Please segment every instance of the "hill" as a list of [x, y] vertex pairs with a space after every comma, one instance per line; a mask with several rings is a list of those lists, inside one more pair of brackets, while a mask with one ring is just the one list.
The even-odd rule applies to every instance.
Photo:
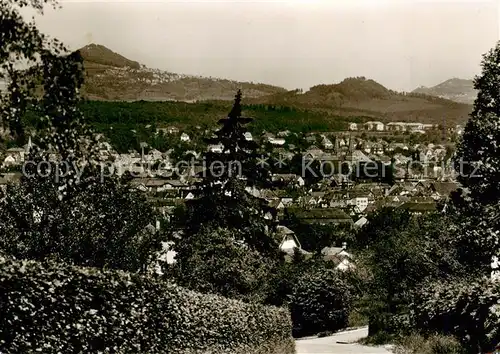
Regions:
[[157, 101], [166, 101], [173, 100], [190, 102], [200, 100], [233, 100], [236, 89], [240, 88], [245, 91], [245, 97], [258, 97], [287, 91], [285, 89], [271, 85], [214, 78], [179, 74], [162, 70], [148, 68], [135, 61], [126, 58], [101, 45], [92, 44], [84, 47], [79, 50], [84, 60], [85, 76], [85, 84], [82, 91], [86, 98], [96, 100], [120, 100], [132, 101], [136, 100]]
[[468, 115], [472, 109], [471, 105], [456, 102], [446, 99], [420, 93], [400, 93], [390, 90], [373, 80], [362, 77], [348, 78], [337, 84], [315, 86], [305, 93], [298, 90], [275, 94], [257, 98], [249, 99], [248, 102], [259, 104], [288, 106], [322, 112], [335, 116], [348, 117], [368, 117], [386, 122], [393, 121], [419, 122], [424, 123], [440, 124], [447, 126], [462, 124], [468, 119]]
[[95, 65], [99, 65], [115, 67], [123, 68], [124, 67], [128, 67], [134, 69], [140, 69], [140, 65], [138, 62], [130, 60], [126, 58], [121, 55], [114, 52], [104, 46], [95, 44], [91, 44], [79, 49], [80, 53], [84, 59], [89, 63], [93, 63]]
[[477, 90], [474, 89], [472, 80], [468, 80], [462, 79], [454, 78], [446, 81], [435, 86], [429, 88], [425, 87], [420, 87], [413, 91], [413, 93], [420, 93], [434, 96], [448, 99], [456, 102], [472, 104], [477, 96]]

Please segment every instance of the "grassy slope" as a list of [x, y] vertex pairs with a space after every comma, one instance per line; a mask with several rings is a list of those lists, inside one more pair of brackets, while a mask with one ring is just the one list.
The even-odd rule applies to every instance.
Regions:
[[257, 97], [276, 93], [287, 92], [283, 88], [265, 84], [245, 82], [239, 82], [231, 80], [212, 78], [187, 76], [159, 70], [153, 70], [142, 67], [139, 63], [128, 59], [103, 46], [92, 44], [79, 49], [84, 61], [86, 77], [83, 93], [86, 98], [97, 100], [148, 100], [152, 101], [165, 100], [182, 100], [186, 101], [218, 99], [229, 100], [233, 98], [235, 91], [239, 88], [243, 89], [248, 97]]

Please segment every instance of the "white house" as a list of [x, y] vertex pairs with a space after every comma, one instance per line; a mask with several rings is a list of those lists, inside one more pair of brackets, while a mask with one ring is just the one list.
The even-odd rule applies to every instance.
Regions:
[[2, 165], [3, 167], [7, 167], [12, 166], [17, 164], [16, 160], [12, 155], [8, 155], [4, 160]]
[[273, 145], [281, 146], [285, 144], [285, 139], [281, 138], [269, 138], [268, 141]]
[[170, 127], [163, 128], [159, 128], [156, 130], [161, 131], [166, 134], [178, 134], [180, 129], [174, 126], [170, 126]]
[[245, 132], [244, 135], [245, 140], [249, 141], [253, 141], [253, 137], [251, 133], [249, 132]]
[[358, 128], [357, 123], [352, 122], [350, 123], [349, 124], [348, 128], [350, 131], [354, 131], [358, 130]]
[[402, 122], [391, 122], [386, 125], [386, 129], [392, 131], [406, 131], [406, 123]]
[[286, 137], [290, 135], [292, 133], [288, 130], [284, 130], [286, 131], [281, 131], [277, 133], [277, 136], [282, 137]]
[[23, 148], [11, 148], [7, 150], [6, 153], [7, 156], [11, 156], [15, 159], [16, 163], [20, 164], [25, 161], [24, 160], [26, 152], [27, 151]]
[[344, 271], [355, 268], [355, 267], [352, 261], [353, 257], [351, 254], [346, 251], [347, 246], [346, 242], [343, 242], [342, 247], [326, 247], [321, 250], [321, 254], [323, 255], [324, 259], [336, 262], [337, 264], [335, 267], [336, 270]]
[[364, 124], [365, 129], [368, 130], [383, 131], [384, 129], [384, 123], [377, 121], [369, 121]]
[[354, 224], [354, 225], [356, 228], [360, 228], [364, 226], [368, 221], [366, 217], [361, 217], [361, 218], [357, 220]]
[[277, 233], [278, 235], [283, 237], [281, 242], [279, 246], [280, 250], [288, 254], [293, 254], [295, 248], [301, 249], [301, 246], [294, 232], [285, 226], [279, 225], [277, 227]]
[[180, 140], [184, 142], [186, 142], [190, 141], [190, 138], [188, 134], [184, 133], [182, 133], [180, 137]]
[[286, 183], [290, 185], [300, 186], [300, 187], [304, 186], [305, 182], [303, 178], [301, 176], [293, 174], [273, 174], [271, 178], [272, 181], [275, 182]]
[[209, 152], [218, 153], [222, 153], [223, 151], [223, 144], [217, 144], [215, 145], [209, 145], [207, 148], [207, 149]]
[[361, 197], [357, 197], [353, 198], [352, 203], [355, 206], [359, 212], [363, 212], [368, 206], [368, 197], [363, 196]]
[[419, 132], [424, 131], [424, 125], [421, 123], [416, 122], [413, 122], [409, 123], [405, 123], [406, 126], [409, 131], [415, 132]]
[[334, 148], [334, 144], [332, 143], [330, 139], [323, 135], [322, 138], [322, 143], [321, 141], [322, 146], [326, 149], [332, 149]]

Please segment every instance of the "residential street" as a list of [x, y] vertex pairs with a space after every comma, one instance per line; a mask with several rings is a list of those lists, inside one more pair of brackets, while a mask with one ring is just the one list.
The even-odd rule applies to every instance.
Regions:
[[297, 354], [317, 354], [330, 353], [349, 354], [351, 353], [356, 354], [360, 353], [371, 354], [390, 354], [390, 351], [383, 347], [373, 347], [356, 344], [343, 344], [337, 342], [349, 343], [353, 343], [362, 338], [367, 336], [368, 332], [368, 327], [339, 333], [329, 337], [309, 339], [299, 340], [296, 341]]

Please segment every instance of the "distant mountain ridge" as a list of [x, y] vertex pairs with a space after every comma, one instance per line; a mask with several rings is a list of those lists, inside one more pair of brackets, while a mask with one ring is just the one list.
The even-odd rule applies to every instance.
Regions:
[[288, 91], [284, 88], [265, 84], [180, 74], [162, 70], [149, 68], [125, 57], [101, 45], [91, 44], [79, 50], [84, 60], [85, 82], [82, 92], [85, 97], [92, 100], [127, 101], [182, 101], [186, 102], [203, 101], [233, 100], [236, 89], [242, 89], [245, 99], [245, 104], [253, 104], [271, 106], [286, 106], [301, 110], [308, 110], [324, 114], [327, 119], [337, 119], [334, 117], [348, 117], [356, 120], [362, 117], [372, 120], [416, 122], [438, 124], [446, 126], [465, 123], [472, 109], [471, 105], [457, 100], [462, 94], [461, 88], [472, 86], [465, 80], [452, 79], [435, 87], [433, 92], [421, 89], [411, 93], [401, 93], [388, 89], [376, 81], [361, 76], [348, 78], [338, 83], [317, 85], [304, 92], [300, 90]]
[[413, 93], [418, 93], [425, 94], [448, 99], [457, 102], [463, 103], [472, 104], [477, 96], [477, 92], [474, 88], [473, 80], [462, 79], [456, 78], [452, 78], [432, 87], [420, 87], [414, 90]]
[[151, 101], [168, 100], [185, 101], [189, 102], [200, 100], [233, 100], [236, 89], [240, 88], [245, 91], [245, 97], [258, 97], [287, 91], [283, 88], [270, 85], [206, 77], [179, 74], [161, 70], [149, 68], [112, 51], [104, 46], [95, 44], [91, 44], [79, 49], [84, 60], [85, 76], [85, 83], [83, 89], [83, 95], [89, 99], [104, 100], [144, 100]]
[[416, 122], [438, 124], [446, 126], [458, 124], [462, 124], [467, 120], [472, 108], [469, 104], [460, 103], [445, 99], [421, 93], [401, 93], [388, 89], [375, 81], [364, 77], [352, 77], [335, 84], [314, 86], [308, 91], [304, 92], [297, 90], [246, 100], [250, 103], [259, 104], [289, 106], [319, 111], [332, 116], [365, 117], [374, 120]]

